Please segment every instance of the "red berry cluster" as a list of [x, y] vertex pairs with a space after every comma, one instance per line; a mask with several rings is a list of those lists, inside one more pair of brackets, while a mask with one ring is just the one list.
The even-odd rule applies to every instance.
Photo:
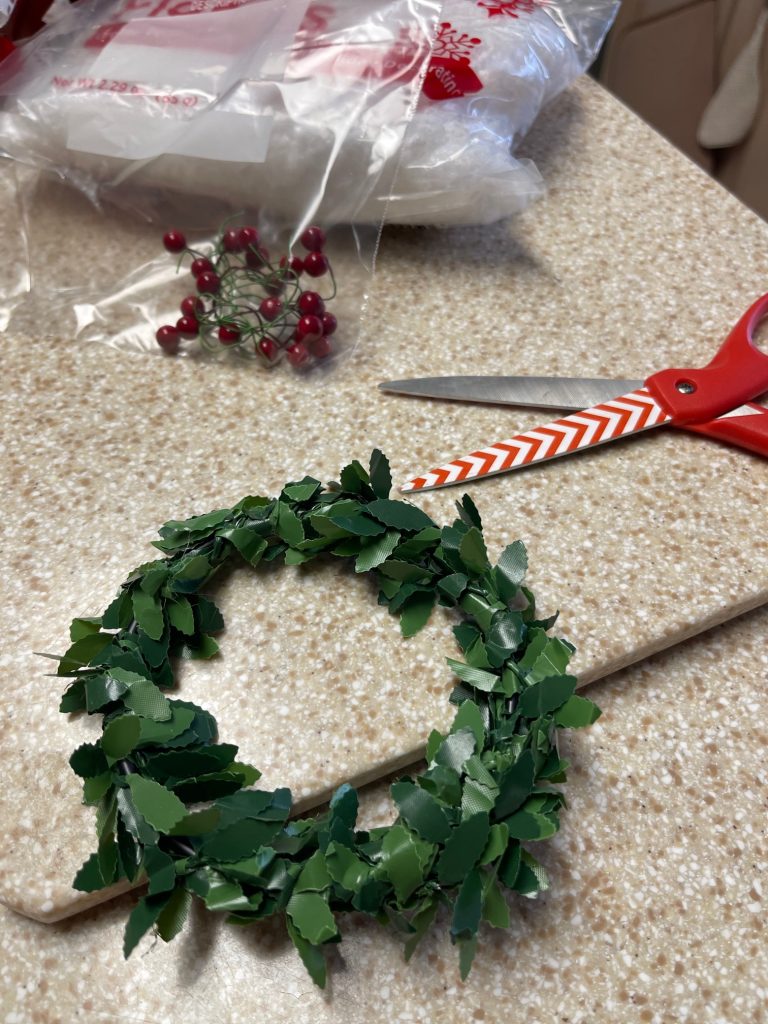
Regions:
[[[274, 364], [283, 350], [292, 366], [301, 367], [314, 359], [324, 359], [332, 351], [330, 337], [337, 329], [337, 318], [326, 310], [326, 303], [336, 295], [335, 282], [328, 257], [323, 250], [326, 242], [325, 232], [318, 226], [308, 227], [299, 238], [306, 253], [303, 257], [288, 255], [273, 263], [255, 226], [226, 229], [209, 253], [204, 255], [188, 247], [185, 236], [178, 230], [170, 230], [162, 237], [165, 248], [172, 254], [189, 254], [192, 258], [190, 270], [196, 284], [197, 295], [190, 295], [181, 301], [181, 316], [174, 325], [162, 325], [156, 332], [156, 341], [166, 353], [176, 354], [182, 339], [198, 338], [206, 348], [237, 347], [253, 352], [269, 365]], [[327, 274], [331, 278], [331, 293], [324, 296], [313, 290], [304, 290], [301, 277], [319, 278]]]

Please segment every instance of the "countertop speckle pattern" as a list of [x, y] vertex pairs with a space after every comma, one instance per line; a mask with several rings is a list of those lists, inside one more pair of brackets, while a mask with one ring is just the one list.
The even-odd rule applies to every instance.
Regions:
[[[541, 413], [384, 398], [374, 386], [383, 379], [443, 372], [548, 373], [642, 377], [654, 367], [705, 363], [743, 309], [768, 282], [768, 228], [591, 82], [584, 80], [548, 109], [526, 144], [550, 182], [549, 196], [515, 221], [483, 229], [387, 231], [364, 336], [356, 350], [323, 379], [295, 383], [287, 367], [266, 375], [243, 367], [127, 355], [101, 345], [73, 345], [39, 312], [19, 316], [4, 343], [4, 538], [2, 686], [0, 769], [5, 779], [0, 816], [10, 827], [0, 855], [0, 901], [43, 919], [55, 919], [101, 897], [77, 897], [69, 883], [92, 846], [92, 812], [79, 805], [77, 780], [65, 764], [72, 749], [98, 729], [98, 722], [69, 722], [56, 711], [60, 687], [33, 651], [62, 651], [73, 615], [100, 613], [130, 569], [150, 556], [147, 544], [162, 521], [227, 505], [247, 493], [270, 493], [306, 472], [331, 480], [344, 462], [379, 446], [390, 455], [396, 480], [546, 419]], [[515, 537], [529, 545], [532, 584], [543, 610], [561, 610], [560, 628], [579, 648], [575, 667], [587, 683], [768, 599], [768, 540], [755, 525], [768, 495], [768, 464], [751, 455], [669, 430], [472, 487], [493, 558]], [[220, 660], [184, 666], [181, 691], [217, 714], [221, 735], [264, 771], [264, 784], [288, 784], [305, 803], [317, 802], [342, 778], [367, 779], [415, 758], [429, 729], [449, 721], [451, 678], [443, 659], [453, 653], [448, 616], [440, 613], [419, 636], [405, 643], [366, 581], [324, 565], [314, 570], [234, 574], [216, 588], [228, 625]], [[51, 268], [75, 258], [77, 248], [119, 250], [118, 230], [92, 218], [78, 236], [77, 201], [61, 190], [47, 210]], [[439, 523], [451, 520], [458, 489], [427, 494], [417, 500]], [[156, 230], [133, 224], [123, 237], [123, 261], [156, 243]]]
[[[414, 1024], [485, 1022], [516, 1024], [762, 1024], [768, 1014], [768, 946], [765, 929], [768, 870], [766, 735], [763, 725], [768, 666], [768, 610], [760, 609], [590, 686], [590, 695], [602, 705], [603, 716], [591, 729], [565, 735], [562, 750], [572, 763], [561, 832], [536, 850], [550, 873], [551, 889], [537, 899], [512, 898], [510, 931], [481, 930], [478, 953], [469, 981], [462, 985], [444, 914], [407, 966], [397, 938], [361, 916], [343, 919], [344, 942], [332, 951], [327, 992], [315, 990], [277, 921], [260, 928], [238, 929], [195, 910], [181, 935], [170, 946], [146, 938], [126, 963], [121, 955], [122, 930], [133, 900], [130, 894], [57, 924], [43, 925], [0, 908], [0, 1018], [7, 1024], [68, 1024], [72, 1021], [138, 1021], [161, 1024], [204, 1019], [212, 1024], [291, 1021], [297, 1024], [380, 1021]], [[375, 825], [392, 819], [386, 784], [378, 781], [362, 793], [361, 822]]]

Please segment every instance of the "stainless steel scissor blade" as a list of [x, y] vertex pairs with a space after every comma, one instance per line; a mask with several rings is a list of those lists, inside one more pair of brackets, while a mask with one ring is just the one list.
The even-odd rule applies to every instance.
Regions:
[[643, 386], [642, 380], [592, 378], [501, 376], [446, 376], [387, 381], [378, 385], [380, 390], [399, 394], [448, 400], [516, 406], [574, 410], [582, 410], [614, 398], [619, 394], [633, 391]]

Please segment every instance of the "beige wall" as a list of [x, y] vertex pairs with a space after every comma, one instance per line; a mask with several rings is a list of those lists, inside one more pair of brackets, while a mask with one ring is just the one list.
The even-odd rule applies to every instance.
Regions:
[[760, 99], [750, 132], [742, 142], [724, 149], [706, 149], [696, 139], [701, 116], [725, 75], [751, 38], [766, 0], [625, 0], [605, 49], [599, 75], [603, 84], [764, 217], [768, 220], [768, 31], [763, 40], [759, 56]]

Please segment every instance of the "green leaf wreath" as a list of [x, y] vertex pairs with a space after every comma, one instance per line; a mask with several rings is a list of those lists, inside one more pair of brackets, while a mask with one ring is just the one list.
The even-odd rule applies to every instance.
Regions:
[[[326, 984], [324, 945], [340, 941], [339, 914], [358, 910], [403, 933], [408, 959], [443, 903], [451, 912], [451, 938], [459, 947], [462, 978], [470, 971], [481, 921], [507, 928], [509, 911], [504, 889], [530, 895], [547, 887], [546, 873], [522, 842], [546, 839], [557, 831], [564, 795], [553, 784], [565, 781], [567, 764], [557, 755], [556, 730], [589, 725], [601, 712], [591, 701], [574, 694], [576, 679], [565, 672], [573, 646], [546, 634], [555, 618], [537, 620], [533, 595], [522, 585], [528, 561], [522, 542], [510, 544], [494, 567], [488, 561], [479, 513], [468, 495], [457, 504], [459, 519], [441, 529], [417, 506], [388, 498], [391, 482], [387, 458], [375, 450], [368, 472], [355, 460], [327, 490], [312, 477], [286, 484], [278, 498], [246, 497], [234, 507], [163, 525], [156, 545], [166, 556], [134, 569], [101, 618], [78, 618], [71, 623], [71, 646], [59, 662], [58, 675], [72, 677], [59, 710], [104, 715], [99, 742], [79, 746], [69, 763], [83, 781], [84, 803], [97, 806], [98, 848], [78, 872], [73, 886], [89, 893], [124, 879], [149, 885], [129, 917], [123, 946], [126, 957], [151, 928], [167, 942], [182, 928], [193, 896], [234, 922], [246, 924], [277, 914], [284, 915], [287, 931], [315, 983]], [[399, 616], [403, 637], [412, 636], [426, 623], [436, 603], [460, 609], [463, 620], [453, 629], [465, 660], [447, 659], [458, 680], [449, 700], [459, 707], [448, 735], [433, 730], [426, 741], [427, 769], [420, 776], [400, 778], [390, 789], [399, 814], [391, 826], [357, 830], [358, 792], [347, 783], [337, 789], [325, 814], [291, 819], [292, 797], [288, 788], [269, 792], [253, 788], [260, 772], [237, 760], [238, 747], [218, 741], [216, 720], [200, 706], [165, 695], [174, 687], [174, 658], [211, 658], [224, 620], [213, 601], [199, 593], [219, 567], [237, 555], [254, 567], [261, 561], [307, 562], [324, 552], [351, 560], [357, 573], [374, 573], [380, 603]]]

